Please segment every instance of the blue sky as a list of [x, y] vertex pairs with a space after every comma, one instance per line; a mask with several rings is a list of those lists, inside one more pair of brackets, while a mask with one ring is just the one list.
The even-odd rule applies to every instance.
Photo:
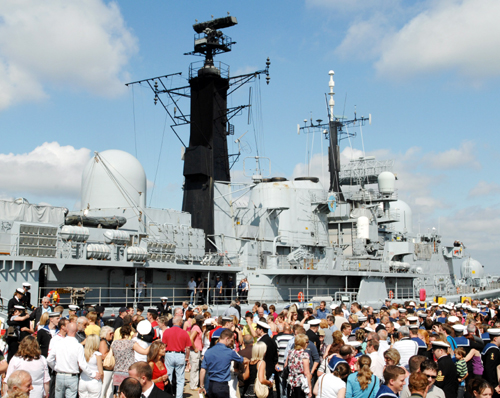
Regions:
[[[148, 199], [151, 206], [181, 208], [182, 184], [181, 144], [171, 131], [163, 109], [153, 105], [153, 94], [145, 87], [126, 88], [123, 83], [174, 72], [184, 73], [173, 85], [185, 85], [189, 64], [200, 59], [182, 54], [193, 49], [192, 23], [232, 14], [240, 24], [224, 31], [237, 42], [232, 52], [216, 58], [230, 65], [232, 75], [264, 68], [267, 56], [271, 58], [271, 82], [268, 87], [262, 79], [252, 84], [253, 124], [247, 125], [247, 111], [232, 120], [237, 132], [230, 139], [230, 152], [237, 150], [234, 140], [245, 132], [243, 157], [255, 155], [257, 141], [260, 154], [271, 158], [273, 175], [293, 177], [305, 174], [307, 141], [314, 137], [296, 134], [296, 126], [306, 118], [326, 119], [325, 94], [328, 90], [328, 70], [335, 70], [336, 114], [352, 115], [356, 105], [358, 116], [372, 114], [373, 124], [362, 129], [365, 152], [380, 159], [394, 159], [400, 197], [413, 207], [415, 229], [439, 228], [447, 244], [458, 238], [466, 244], [470, 254], [482, 262], [490, 273], [495, 273], [500, 234], [498, 124], [495, 117], [499, 101], [500, 45], [499, 3], [492, 0], [398, 1], [325, 0], [253, 2], [205, 1], [177, 2], [155, 1], [142, 2], [6, 0], [0, 6], [0, 123], [2, 131], [0, 194], [2, 198], [26, 197], [29, 201], [78, 208], [81, 171], [93, 152], [119, 148], [138, 156], [155, 191]], [[315, 136], [310, 172], [325, 178], [326, 162], [321, 153], [321, 140]], [[342, 141], [343, 160], [362, 153], [360, 130], [353, 142]], [[248, 101], [248, 85], [229, 99], [231, 107]], [[241, 161], [232, 170], [235, 180], [243, 178]], [[180, 130], [183, 141], [188, 142], [188, 130]], [[182, 109], [190, 110], [186, 101]]]

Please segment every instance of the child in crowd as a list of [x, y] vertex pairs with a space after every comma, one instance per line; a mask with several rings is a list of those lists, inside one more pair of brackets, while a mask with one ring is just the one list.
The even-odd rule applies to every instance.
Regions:
[[468, 375], [467, 364], [465, 360], [466, 353], [464, 348], [458, 347], [454, 350], [456, 361], [456, 366], [459, 384], [459, 387], [457, 397], [463, 397], [465, 389], [465, 380]]

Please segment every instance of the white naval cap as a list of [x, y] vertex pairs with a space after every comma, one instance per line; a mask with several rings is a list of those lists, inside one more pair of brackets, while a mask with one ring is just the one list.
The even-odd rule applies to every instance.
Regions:
[[79, 306], [75, 305], [70, 305], [68, 306], [69, 310], [73, 311], [77, 311], [79, 308]]
[[357, 347], [361, 346], [362, 343], [359, 341], [348, 341], [346, 344], [353, 347]]
[[367, 316], [361, 315], [359, 316], [358, 317], [358, 321], [362, 322], [367, 321]]
[[459, 324], [455, 324], [457, 325], [453, 325], [452, 327], [455, 331], [460, 332], [465, 334], [467, 329], [467, 327], [463, 325]]
[[404, 308], [400, 308], [397, 310], [401, 313], [405, 313], [408, 311]]
[[214, 319], [212, 318], [209, 318], [205, 319], [205, 320], [203, 324], [204, 326], [211, 325], [214, 321]]
[[268, 330], [270, 327], [267, 323], [260, 321], [258, 321], [255, 323], [263, 329]]
[[500, 336], [500, 328], [490, 328], [492, 329], [488, 329], [488, 332], [490, 336], [495, 336], [493, 337]]
[[415, 303], [413, 301], [408, 304], [411, 306], [415, 306]]
[[25, 282], [21, 285], [24, 287], [26, 287], [30, 288], [31, 286], [31, 284], [27, 282]]
[[16, 291], [16, 293], [19, 293], [24, 295], [25, 291], [24, 293], [24, 289], [20, 288], [17, 288]]
[[433, 349], [434, 348], [439, 348], [443, 349], [444, 348], [446, 349], [450, 347], [450, 345], [442, 341], [435, 340], [437, 341], [431, 341]]
[[14, 305], [15, 310], [16, 309], [23, 310], [26, 308], [24, 306], [20, 305]]
[[416, 316], [411, 316], [407, 317], [407, 320], [411, 322], [415, 322], [418, 321], [418, 317]]
[[339, 306], [336, 304], [331, 304], [330, 307], [330, 309], [334, 310], [335, 309]]
[[449, 316], [448, 318], [448, 322], [453, 323], [460, 321], [458, 320], [460, 319], [456, 316]]
[[320, 325], [321, 321], [320, 319], [313, 319], [308, 322], [308, 324], [312, 326], [316, 326]]
[[161, 301], [165, 301], [169, 299], [167, 298], [169, 297], [163, 296], [161, 297]]
[[152, 329], [152, 327], [151, 323], [147, 320], [143, 320], [139, 322], [137, 326], [137, 332], [142, 335], [146, 335], [150, 333]]

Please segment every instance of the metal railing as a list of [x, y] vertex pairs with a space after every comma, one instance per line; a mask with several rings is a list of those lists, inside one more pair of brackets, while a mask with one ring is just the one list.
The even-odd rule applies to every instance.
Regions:
[[334, 301], [336, 294], [349, 293], [350, 296], [359, 292], [359, 288], [336, 288], [320, 287], [322, 288], [314, 287], [308, 287], [306, 286], [302, 288], [288, 288], [288, 302], [294, 302], [301, 301], [301, 297], [304, 302], [311, 301], [316, 297], [322, 297], [320, 298], [330, 297]]
[[[89, 305], [122, 306], [135, 305], [139, 303], [145, 306], [155, 306], [160, 303], [162, 297], [168, 297], [168, 301], [169, 305], [180, 305], [185, 301], [191, 304], [207, 304], [211, 305], [228, 304], [239, 295], [238, 288], [222, 288], [222, 293], [220, 293], [220, 288], [210, 287], [207, 292], [206, 288], [192, 297], [187, 288], [144, 287], [140, 295], [138, 289], [131, 287], [93, 287], [80, 298], [71, 300], [71, 291], [63, 287], [44, 287], [39, 289], [39, 305], [42, 298], [47, 296], [51, 299], [51, 304], [59, 304], [65, 306], [72, 304], [83, 305], [81, 304]], [[246, 300], [246, 295], [240, 294], [239, 296], [241, 301]], [[57, 292], [57, 300], [54, 300], [54, 292]]]

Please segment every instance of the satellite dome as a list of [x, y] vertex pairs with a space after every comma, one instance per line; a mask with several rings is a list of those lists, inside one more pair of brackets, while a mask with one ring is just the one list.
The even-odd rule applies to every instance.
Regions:
[[472, 258], [467, 258], [462, 262], [461, 269], [461, 277], [464, 279], [471, 279], [480, 278], [484, 277], [484, 272], [483, 267], [480, 262]]
[[388, 171], [384, 171], [378, 175], [378, 182], [379, 192], [386, 195], [390, 195], [390, 194], [394, 193], [395, 187], [395, 175], [392, 173]]
[[84, 169], [82, 176], [82, 192], [81, 203], [82, 209], [125, 208], [129, 208], [135, 206], [145, 208], [146, 204], [147, 181], [145, 172], [141, 164], [135, 157], [128, 153], [120, 150], [106, 150], [95, 155], [87, 164]]

